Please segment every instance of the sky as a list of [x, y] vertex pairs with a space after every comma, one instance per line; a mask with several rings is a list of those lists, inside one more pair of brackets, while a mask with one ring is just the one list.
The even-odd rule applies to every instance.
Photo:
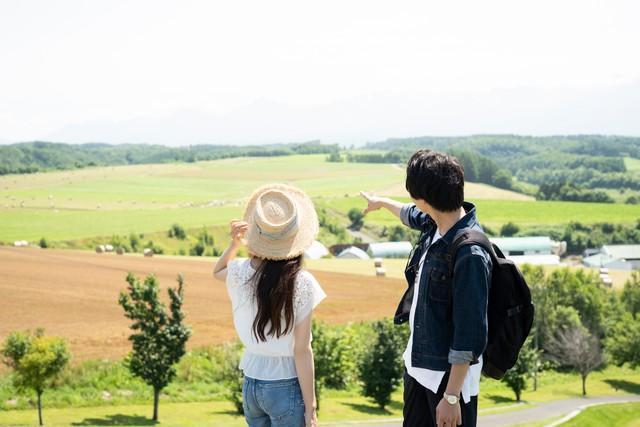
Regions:
[[294, 1], [181, 1], [143, 0], [65, 1], [1, 0], [0, 15], [0, 143], [39, 140], [64, 142], [155, 143], [171, 145], [202, 144], [252, 144], [317, 140], [329, 143], [358, 144], [394, 137], [511, 133], [535, 135], [601, 133], [640, 136], [640, 33], [638, 1], [542, 0], [402, 1], [351, 0], [314, 2]]

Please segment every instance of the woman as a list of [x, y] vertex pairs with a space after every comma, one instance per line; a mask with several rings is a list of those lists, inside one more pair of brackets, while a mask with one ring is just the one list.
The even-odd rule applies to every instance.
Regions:
[[[225, 281], [231, 299], [235, 329], [246, 349], [239, 365], [245, 376], [243, 387], [243, 405], [246, 420], [249, 426], [297, 427], [304, 426], [317, 426], [314, 375], [314, 365], [311, 344], [311, 312], [326, 295], [312, 275], [301, 267], [304, 251], [312, 244], [318, 232], [318, 219], [312, 202], [303, 191], [287, 185], [273, 184], [259, 188], [250, 198], [242, 221], [231, 221], [232, 242], [214, 266], [214, 278]], [[244, 260], [234, 260], [239, 249], [245, 242], [251, 257]]]

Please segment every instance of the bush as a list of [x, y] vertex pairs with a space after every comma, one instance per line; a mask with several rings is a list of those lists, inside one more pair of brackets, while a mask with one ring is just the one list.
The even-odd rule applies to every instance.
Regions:
[[404, 366], [402, 359], [402, 355], [406, 345], [403, 335], [398, 333], [398, 330], [390, 319], [373, 322], [373, 330], [375, 334], [375, 340], [363, 357], [359, 366], [360, 378], [363, 384], [363, 395], [372, 398], [383, 410], [390, 401], [392, 393], [400, 383], [402, 379]]
[[186, 238], [186, 234], [185, 230], [181, 226], [177, 224], [173, 224], [169, 230], [168, 233], [168, 237], [183, 240]]
[[626, 204], [631, 204], [635, 205], [640, 204], [640, 197], [636, 196], [629, 196], [625, 201]]
[[227, 400], [232, 402], [238, 414], [244, 414], [243, 406], [242, 391], [244, 379], [243, 373], [238, 367], [242, 345], [238, 342], [230, 344], [224, 344], [222, 352], [222, 361], [221, 380], [226, 390], [225, 396]]
[[205, 247], [203, 243], [199, 241], [198, 243], [197, 243], [190, 249], [189, 254], [192, 256], [202, 256], [205, 250]]
[[42, 237], [39, 242], [39, 246], [42, 248], [48, 248], [48, 244], [45, 238], [43, 237]]
[[357, 231], [361, 229], [364, 223], [363, 221], [364, 217], [364, 216], [363, 212], [359, 209], [355, 208], [352, 208], [348, 213], [348, 217], [351, 222], [350, 228]]
[[511, 237], [517, 234], [520, 230], [519, 226], [512, 222], [508, 222], [501, 227], [501, 231], [500, 232], [501, 236], [507, 237]]

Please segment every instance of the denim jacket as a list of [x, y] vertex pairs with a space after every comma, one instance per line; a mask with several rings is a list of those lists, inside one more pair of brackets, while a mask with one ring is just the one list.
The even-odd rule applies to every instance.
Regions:
[[412, 204], [405, 205], [401, 210], [401, 219], [404, 224], [421, 232], [420, 238], [409, 258], [405, 271], [408, 287], [397, 309], [394, 320], [397, 325], [408, 321], [413, 297], [415, 279], [424, 250], [429, 249], [425, 258], [419, 282], [417, 305], [415, 311], [411, 366], [440, 371], [450, 370], [450, 364], [477, 363], [487, 344], [487, 308], [492, 266], [491, 258], [484, 249], [476, 245], [463, 246], [457, 253], [452, 276], [449, 271], [449, 248], [457, 232], [465, 228], [482, 229], [476, 219], [476, 213], [474, 204], [465, 202], [463, 206], [467, 214], [429, 248], [437, 226], [432, 218]]

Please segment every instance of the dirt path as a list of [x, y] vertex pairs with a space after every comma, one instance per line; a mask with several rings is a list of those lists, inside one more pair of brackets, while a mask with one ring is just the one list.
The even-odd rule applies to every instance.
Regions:
[[[0, 247], [0, 341], [11, 331], [43, 326], [48, 334], [63, 336], [68, 339], [75, 361], [96, 358], [119, 358], [130, 349], [128, 324], [117, 301], [119, 292], [126, 289], [125, 276], [130, 271], [139, 276], [155, 273], [166, 298], [166, 287], [176, 285], [176, 275], [181, 272], [185, 278], [185, 300], [186, 322], [193, 327], [193, 335], [189, 342], [190, 348], [223, 342], [235, 337], [228, 297], [224, 285], [212, 279], [212, 263], [186, 259], [157, 257], [149, 258], [133, 254], [124, 256], [78, 251], [28, 248]], [[329, 296], [319, 307], [316, 317], [331, 323], [343, 323], [392, 316], [397, 301], [403, 293], [404, 282], [398, 279], [384, 279], [337, 273], [313, 272]]]

